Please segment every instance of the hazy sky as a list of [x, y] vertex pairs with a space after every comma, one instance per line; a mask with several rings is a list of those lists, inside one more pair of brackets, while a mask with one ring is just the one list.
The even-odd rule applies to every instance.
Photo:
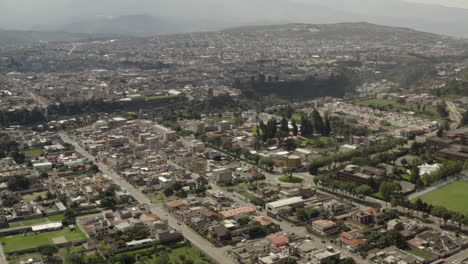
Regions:
[[438, 4], [447, 6], [454, 7], [468, 8], [468, 0], [408, 0], [406, 1], [412, 2], [427, 3], [434, 4]]
[[[309, 3], [313, 2], [320, 5], [325, 5], [330, 1], [310, 0], [0, 0], [0, 28], [8, 28], [27, 29], [34, 25], [55, 24], [69, 23], [74, 20], [82, 20], [83, 18], [102, 15], [107, 16], [115, 16], [131, 14], [148, 14], [158, 16], [176, 16], [194, 18], [223, 19], [230, 16], [234, 9], [241, 18], [247, 20], [260, 14], [273, 20], [279, 17], [282, 9], [287, 9], [289, 3], [296, 2]], [[405, 0], [412, 2], [420, 2], [468, 8], [468, 0]], [[276, 11], [268, 9], [269, 3], [283, 3]], [[344, 5], [349, 2], [356, 6], [356, 1], [339, 0], [333, 2], [340, 2]], [[398, 2], [403, 0], [366, 0], [372, 1]], [[356, 8], [366, 10], [365, 0], [362, 5]], [[258, 12], [251, 12], [252, 8], [263, 9]], [[368, 15], [380, 15], [371, 10]], [[386, 10], [388, 12], [398, 13], [400, 11]], [[297, 13], [304, 11], [296, 7]], [[344, 15], [337, 18], [346, 20]], [[249, 12], [242, 12], [250, 8]], [[250, 17], [246, 16], [250, 11]], [[430, 19], [436, 19], [435, 15]], [[297, 21], [293, 22], [308, 22], [306, 21]], [[294, 11], [290, 13], [295, 15]]]

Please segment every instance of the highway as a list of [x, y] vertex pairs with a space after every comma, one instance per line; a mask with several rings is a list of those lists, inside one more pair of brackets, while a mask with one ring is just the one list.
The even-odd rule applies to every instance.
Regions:
[[76, 140], [73, 139], [63, 132], [58, 133], [63, 141], [73, 145], [78, 153], [84, 157], [94, 162], [102, 172], [112, 178], [117, 185], [126, 190], [141, 204], [149, 204], [151, 212], [163, 219], [167, 218], [170, 226], [181, 231], [185, 238], [211, 258], [213, 260], [221, 264], [235, 264], [236, 262], [228, 256], [226, 250], [222, 248], [218, 248], [214, 246], [207, 240], [185, 225], [178, 225], [178, 220], [169, 214], [163, 209], [162, 205], [153, 204], [148, 197], [129, 183], [123, 178], [105, 164], [96, 160], [95, 157], [81, 147]]

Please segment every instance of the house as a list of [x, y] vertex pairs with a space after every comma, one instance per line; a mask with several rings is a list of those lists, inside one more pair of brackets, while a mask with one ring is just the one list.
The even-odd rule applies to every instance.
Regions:
[[336, 223], [332, 221], [328, 220], [316, 220], [311, 223], [311, 225], [312, 231], [319, 234], [320, 235], [325, 236], [323, 235], [333, 234], [339, 231]]
[[219, 241], [222, 241], [229, 240], [231, 237], [228, 229], [223, 225], [217, 224], [219, 225], [210, 226], [208, 230], [209, 230], [209, 234], [215, 239]]
[[242, 207], [225, 211], [223, 211], [219, 213], [224, 219], [236, 217], [242, 215], [246, 215], [251, 214], [256, 212], [256, 207], [253, 205], [248, 205], [243, 207]]
[[287, 246], [289, 242], [289, 238], [287, 236], [281, 235], [270, 235], [266, 237], [266, 239], [270, 240], [272, 245], [271, 246], [271, 247], [275, 252], [279, 252], [285, 249]]
[[278, 253], [271, 253], [268, 255], [263, 257], [259, 257], [258, 259], [258, 263], [261, 264], [286, 264], [288, 263], [289, 255], [284, 253], [280, 253], [282, 252]]
[[339, 260], [340, 258], [340, 252], [336, 250], [332, 247], [328, 247], [325, 249], [321, 250], [312, 252], [307, 255], [310, 260], [311, 261], [307, 263], [316, 264], [320, 264], [333, 263]]
[[367, 242], [364, 234], [357, 232], [343, 232], [338, 239], [338, 241], [351, 250], [354, 251], [358, 249], [367, 244]]

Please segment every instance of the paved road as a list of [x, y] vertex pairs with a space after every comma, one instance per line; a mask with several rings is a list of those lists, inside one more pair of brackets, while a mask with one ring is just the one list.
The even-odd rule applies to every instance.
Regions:
[[445, 103], [447, 104], [447, 108], [449, 112], [449, 116], [450, 120], [451, 120], [457, 123], [457, 125], [461, 123], [462, 117], [462, 116], [453, 103], [448, 101]]
[[212, 259], [221, 264], [235, 264], [234, 260], [228, 257], [225, 249], [214, 247], [210, 242], [188, 227], [184, 225], [178, 225], [178, 220], [166, 212], [161, 205], [153, 204], [148, 197], [129, 183], [123, 178], [105, 164], [95, 160], [95, 157], [81, 147], [78, 143], [63, 132], [58, 133], [63, 141], [72, 144], [75, 148], [76, 151], [86, 158], [93, 161], [99, 168], [102, 172], [112, 178], [122, 189], [126, 189], [139, 203], [149, 205], [152, 212], [162, 218], [162, 219], [167, 218], [171, 227], [181, 231], [185, 238], [201, 250]]
[[3, 264], [7, 264], [8, 262], [3, 250], [3, 248], [0, 242], [0, 263]]
[[466, 263], [465, 260], [468, 260], [468, 249], [464, 249], [466, 250], [463, 250], [457, 254], [453, 256], [449, 257], [445, 260], [445, 263], [452, 264], [459, 264]]

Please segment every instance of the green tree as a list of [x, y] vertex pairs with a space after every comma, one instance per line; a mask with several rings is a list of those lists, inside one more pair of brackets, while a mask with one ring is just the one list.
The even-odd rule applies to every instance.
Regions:
[[284, 148], [289, 151], [295, 150], [297, 147], [296, 141], [294, 139], [290, 138], [284, 141]]
[[392, 182], [383, 182], [380, 184], [379, 191], [380, 193], [384, 199], [384, 200], [387, 204], [395, 195], [395, 193], [401, 189], [400, 185], [396, 183]]
[[316, 132], [320, 134], [324, 135], [325, 129], [324, 129], [325, 127], [323, 121], [323, 119], [320, 114], [315, 108], [314, 111], [312, 113], [312, 117], [315, 129]]
[[31, 184], [29, 180], [29, 179], [22, 175], [16, 175], [18, 176], [11, 177], [9, 181], [8, 182], [8, 189], [12, 191], [18, 191], [25, 190], [29, 188]]
[[293, 134], [294, 136], [298, 136], [298, 134], [299, 130], [295, 119], [292, 119]]
[[439, 218], [439, 220], [444, 219], [446, 218], [449, 213], [449, 211], [444, 207], [440, 206], [436, 206], [431, 210], [431, 214], [434, 216]]
[[259, 166], [267, 170], [268, 171], [272, 171], [275, 164], [275, 162], [272, 158], [268, 157], [261, 157], [259, 161]]

